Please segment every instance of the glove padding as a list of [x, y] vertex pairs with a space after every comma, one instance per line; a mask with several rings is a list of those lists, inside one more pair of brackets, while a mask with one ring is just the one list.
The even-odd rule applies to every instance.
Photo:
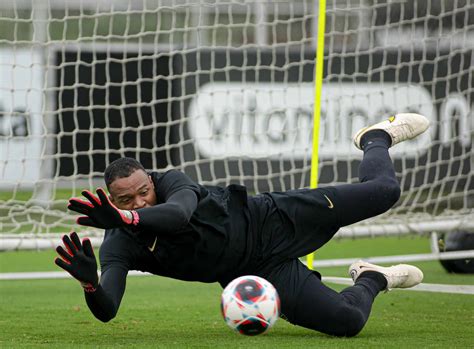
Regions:
[[75, 198], [69, 199], [68, 209], [86, 215], [77, 218], [76, 222], [81, 225], [94, 227], [103, 229], [107, 229], [128, 226], [132, 227], [137, 225], [139, 221], [139, 217], [137, 212], [133, 210], [122, 210], [117, 208], [110, 200], [102, 188], [97, 188], [97, 196], [96, 196], [87, 190], [82, 191], [82, 195], [88, 199], [88, 201]]
[[60, 257], [55, 259], [55, 264], [65, 270], [80, 282], [86, 292], [95, 292], [98, 285], [97, 263], [90, 240], [87, 238], [83, 239], [82, 244], [76, 232], [71, 232], [70, 237], [65, 234], [62, 238], [66, 251], [61, 245], [57, 246], [56, 250]]

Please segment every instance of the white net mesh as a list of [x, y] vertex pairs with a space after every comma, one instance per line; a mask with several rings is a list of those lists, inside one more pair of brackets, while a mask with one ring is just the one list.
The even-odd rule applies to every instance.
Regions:
[[[203, 184], [243, 183], [253, 192], [308, 187], [311, 158], [317, 16], [317, 1], [236, 1], [148, 0], [0, 1], [0, 231], [5, 234], [32, 233], [37, 235], [69, 231], [75, 223], [65, 209], [68, 198], [102, 184], [101, 175], [108, 163], [121, 156], [137, 157], [150, 171], [176, 167]], [[361, 155], [351, 143], [351, 135], [359, 128], [395, 112], [414, 111], [426, 115], [432, 123], [431, 131], [414, 141], [399, 145], [391, 151], [404, 194], [395, 209], [364, 226], [355, 227], [349, 232], [388, 232], [441, 229], [438, 221], [450, 221], [443, 229], [453, 229], [473, 222], [474, 191], [472, 143], [473, 129], [474, 4], [471, 0], [448, 2], [440, 0], [401, 2], [369, 0], [328, 1], [321, 120], [319, 179], [320, 186], [356, 182]]]

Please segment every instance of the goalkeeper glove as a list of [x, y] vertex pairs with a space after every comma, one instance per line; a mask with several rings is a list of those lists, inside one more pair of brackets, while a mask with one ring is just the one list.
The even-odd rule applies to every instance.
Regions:
[[78, 218], [77, 223], [81, 225], [105, 229], [127, 226], [133, 227], [137, 225], [139, 221], [139, 216], [137, 212], [133, 210], [122, 210], [117, 208], [110, 200], [102, 188], [96, 189], [97, 196], [86, 190], [82, 191], [83, 196], [89, 200], [87, 201], [75, 198], [71, 198], [69, 201], [68, 209], [86, 215]]
[[80, 282], [86, 292], [94, 292], [98, 286], [97, 264], [91, 243], [89, 239], [85, 238], [82, 243], [82, 245], [77, 233], [73, 232], [69, 235], [64, 235], [62, 239], [66, 250], [61, 245], [57, 246], [56, 250], [60, 257], [55, 259], [55, 264], [65, 270]]

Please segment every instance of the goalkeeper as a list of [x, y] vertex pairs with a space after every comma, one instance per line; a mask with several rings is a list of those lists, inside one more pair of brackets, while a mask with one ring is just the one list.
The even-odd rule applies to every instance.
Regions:
[[236, 277], [250, 274], [263, 277], [275, 286], [280, 296], [282, 316], [291, 323], [336, 336], [353, 336], [360, 332], [368, 319], [372, 304], [378, 293], [386, 289], [411, 287], [421, 282], [423, 274], [417, 267], [402, 264], [390, 267], [381, 267], [361, 261], [356, 262], [348, 269], [355, 284], [339, 293], [322, 284], [319, 273], [309, 270], [298, 258], [318, 249], [331, 239], [339, 228], [380, 214], [391, 208], [399, 198], [400, 190], [388, 150], [392, 146], [402, 141], [416, 137], [428, 128], [428, 120], [419, 114], [407, 113], [394, 115], [387, 120], [361, 130], [354, 137], [355, 145], [365, 153], [359, 169], [360, 183], [314, 189], [302, 189], [283, 192], [264, 193], [248, 198], [245, 187], [234, 185], [226, 187], [205, 187], [195, 183], [182, 173], [174, 170], [163, 173], [147, 173], [141, 164], [134, 159], [122, 158], [111, 163], [103, 175], [111, 198], [99, 187], [96, 195], [83, 190], [84, 199], [69, 199], [69, 209], [82, 214], [77, 220], [77, 224], [105, 229], [104, 241], [100, 249], [101, 276], [99, 281], [96, 262], [90, 241], [86, 238], [81, 242], [75, 232], [63, 237], [64, 246], [57, 246], [56, 264], [81, 282], [89, 308], [97, 319], [106, 322], [115, 317], [125, 291], [128, 270], [136, 270], [187, 281], [218, 282], [224, 287]]

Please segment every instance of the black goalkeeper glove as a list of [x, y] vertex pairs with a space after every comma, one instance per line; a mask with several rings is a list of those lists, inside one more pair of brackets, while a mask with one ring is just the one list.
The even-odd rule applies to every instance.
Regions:
[[65, 270], [80, 282], [86, 292], [95, 292], [98, 285], [97, 263], [95, 257], [91, 243], [89, 239], [85, 238], [82, 243], [82, 245], [77, 233], [73, 232], [69, 235], [64, 235], [62, 239], [66, 250], [61, 245], [56, 248], [57, 253], [62, 257], [55, 259], [55, 264]]
[[68, 209], [86, 215], [84, 216], [78, 217], [76, 222], [81, 225], [95, 227], [105, 229], [127, 226], [133, 227], [137, 225], [139, 221], [139, 217], [137, 212], [133, 210], [122, 210], [117, 208], [110, 200], [102, 188], [96, 189], [97, 196], [86, 190], [82, 191], [83, 196], [89, 200], [87, 201], [75, 198], [69, 199]]

